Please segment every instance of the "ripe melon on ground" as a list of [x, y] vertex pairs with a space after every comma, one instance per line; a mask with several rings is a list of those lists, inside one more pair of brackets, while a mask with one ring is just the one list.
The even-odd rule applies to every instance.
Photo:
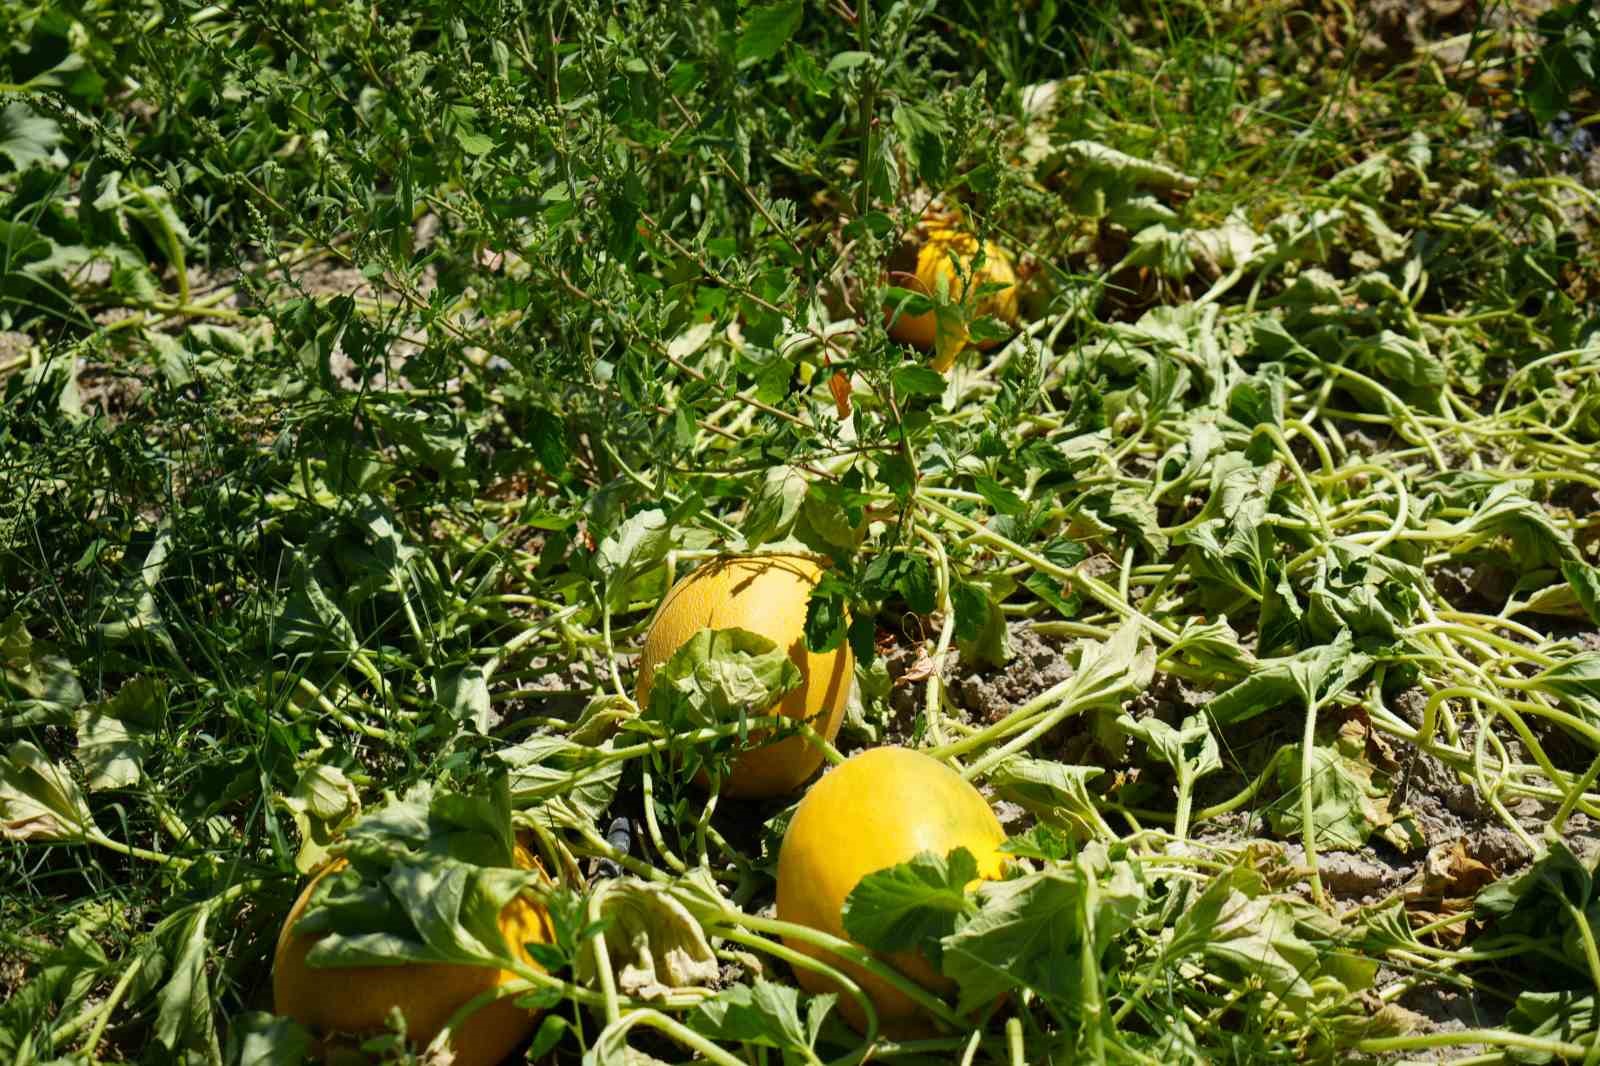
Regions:
[[[780, 849], [777, 894], [777, 918], [848, 939], [841, 915], [846, 898], [864, 876], [906, 861], [925, 851], [944, 856], [957, 847], [966, 847], [976, 859], [980, 878], [995, 879], [1002, 874], [1004, 830], [983, 796], [954, 770], [929, 756], [905, 748], [883, 747], [860, 752], [829, 772], [806, 793], [790, 821]], [[909, 996], [859, 966], [798, 940], [785, 940], [787, 946], [841, 969], [860, 984], [876, 1006], [883, 1033], [899, 1040], [932, 1033], [932, 1022]], [[947, 997], [955, 988], [919, 951], [890, 954], [883, 960], [936, 994]], [[814, 993], [840, 991], [830, 979], [798, 966], [794, 974], [803, 988]], [[854, 997], [841, 994], [837, 1009], [860, 1032], [867, 1021]]]
[[[645, 638], [639, 665], [637, 696], [640, 707], [647, 706], [655, 673], [689, 638], [702, 629], [742, 628], [772, 640], [800, 670], [801, 683], [782, 697], [775, 707], [752, 712], [761, 715], [776, 713], [805, 721], [830, 742], [837, 734], [853, 678], [853, 657], [847, 643], [829, 652], [815, 653], [806, 648], [804, 629], [809, 594], [823, 571], [819, 562], [800, 554], [721, 556], [703, 564], [672, 587], [663, 600]], [[728, 778], [721, 783], [721, 793], [733, 797], [768, 797], [792, 792], [816, 771], [823, 759], [822, 751], [802, 736], [792, 736], [766, 745], [753, 735], [755, 745], [739, 755]]]

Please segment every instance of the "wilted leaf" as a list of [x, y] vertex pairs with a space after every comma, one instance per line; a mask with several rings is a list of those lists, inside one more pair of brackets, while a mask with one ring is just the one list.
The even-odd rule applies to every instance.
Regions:
[[229, 1026], [229, 1062], [239, 1066], [301, 1066], [310, 1056], [313, 1040], [310, 1032], [293, 1020], [263, 1011], [248, 1011], [234, 1017]]
[[1586, 651], [1572, 656], [1542, 671], [1530, 680], [1530, 686], [1555, 694], [1583, 708], [1590, 715], [1600, 719], [1600, 652]]
[[1292, 657], [1261, 660], [1259, 668], [1248, 677], [1219, 694], [1207, 704], [1207, 711], [1218, 724], [1226, 725], [1243, 721], [1278, 707], [1292, 699], [1313, 699], [1320, 704], [1333, 698], [1366, 672], [1371, 664], [1370, 657], [1355, 650], [1348, 631], [1342, 631], [1330, 644], [1314, 646]]
[[158, 1012], [154, 1027], [155, 1039], [166, 1049], [169, 1061], [221, 1066], [222, 1060], [213, 1013], [215, 1002], [207, 974], [206, 961], [208, 945], [207, 926], [213, 908], [202, 905], [180, 926], [172, 965], [158, 998]]
[[[674, 895], [671, 886], [629, 879], [605, 883], [601, 888], [600, 919], [609, 923], [604, 930], [606, 951], [612, 964], [619, 992], [646, 999], [658, 999], [686, 989], [715, 984], [721, 967], [698, 921]], [[587, 947], [578, 954], [577, 973], [579, 981], [593, 985], [598, 970], [593, 947]]]
[[1274, 830], [1284, 836], [1298, 836], [1303, 830], [1302, 786], [1310, 788], [1315, 839], [1317, 846], [1340, 850], [1356, 850], [1366, 843], [1369, 836], [1391, 820], [1386, 809], [1377, 801], [1387, 790], [1374, 783], [1374, 770], [1363, 755], [1361, 738], [1344, 732], [1331, 746], [1312, 746], [1312, 777], [1308, 787], [1302, 780], [1303, 762], [1298, 745], [1293, 756], [1277, 760], [1277, 782], [1284, 796], [1268, 810]]
[[31, 710], [44, 711], [52, 717], [61, 716], [82, 704], [84, 697], [81, 685], [70, 663], [31, 637], [20, 615], [13, 614], [0, 623], [0, 696], [5, 696], [10, 714], [19, 714]]
[[1600, 627], [1600, 569], [1578, 560], [1569, 560], [1562, 561], [1561, 570], [1576, 598], [1591, 622]]
[[44, 753], [28, 741], [16, 741], [0, 763], [0, 836], [15, 840], [79, 840], [96, 830], [92, 816], [77, 786], [65, 771], [49, 760]]
[[1356, 366], [1369, 370], [1380, 379], [1417, 388], [1434, 389], [1444, 386], [1447, 377], [1443, 363], [1421, 342], [1384, 329], [1378, 336], [1363, 341], [1354, 347]]
[[1151, 753], [1171, 766], [1180, 779], [1192, 781], [1223, 768], [1218, 745], [1205, 718], [1200, 715], [1188, 715], [1177, 730], [1154, 716], [1136, 720], [1124, 713], [1116, 720], [1124, 732], [1143, 741]]
[[1070, 168], [1074, 165], [1086, 170], [1111, 172], [1134, 183], [1157, 189], [1192, 188], [1197, 180], [1166, 165], [1138, 158], [1093, 141], [1080, 140], [1068, 143], [1062, 149]]
[[1082, 710], [1097, 707], [1113, 708], [1147, 688], [1153, 678], [1156, 655], [1153, 645], [1145, 642], [1141, 648], [1141, 625], [1135, 621], [1124, 624], [1104, 643], [1086, 639], [1082, 643], [1077, 668], [1071, 682], [1069, 699]]
[[303, 840], [296, 858], [296, 869], [308, 874], [325, 860], [328, 846], [338, 832], [360, 815], [361, 805], [356, 788], [340, 768], [316, 764], [303, 771], [294, 789], [282, 802], [292, 811]]
[[[1584, 1040], [1593, 1041], [1594, 1035], [1600, 1028], [1600, 1013], [1595, 996], [1591, 990], [1564, 990], [1553, 992], [1524, 991], [1519, 993], [1507, 1020], [1508, 1026], [1514, 1031], [1545, 1040], [1582, 1044]], [[1543, 1047], [1507, 1047], [1506, 1062], [1529, 1066], [1539, 1066], [1556, 1061], [1555, 1053]]]
[[497, 751], [495, 757], [512, 768], [508, 785], [517, 808], [536, 808], [540, 816], [554, 818], [558, 824], [591, 825], [611, 806], [620, 783], [624, 763], [619, 760], [605, 760], [610, 744], [580, 743], [563, 737], [543, 735]]
[[1106, 772], [1101, 766], [1077, 766], [1016, 755], [1002, 760], [988, 775], [989, 782], [1003, 798], [1022, 805], [1041, 819], [1090, 839], [1106, 833], [1105, 823], [1100, 817], [1087, 783]]
[[738, 628], [700, 630], [681, 646], [653, 675], [647, 717], [676, 728], [703, 728], [746, 719], [763, 713], [802, 680], [788, 653], [766, 637]]
[[1536, 941], [1549, 940], [1560, 944], [1560, 952], [1548, 952], [1546, 956], [1558, 965], [1565, 963], [1575, 978], [1586, 983], [1591, 979], [1587, 950], [1575, 917], [1581, 913], [1592, 930], [1600, 927], [1600, 892], [1596, 892], [1596, 867], [1586, 867], [1562, 841], [1555, 841], [1526, 870], [1481, 889], [1474, 901], [1474, 913], [1481, 919], [1492, 919], [1491, 930], [1497, 936], [1524, 936]]
[[1297, 897], [1269, 894], [1262, 876], [1252, 869], [1241, 867], [1212, 881], [1206, 890], [1180, 910], [1167, 951], [1169, 959], [1195, 953], [1233, 974], [1257, 979], [1278, 998], [1300, 1004], [1314, 997], [1313, 981], [1331, 976], [1352, 992], [1367, 988], [1376, 972], [1376, 963], [1350, 959], [1335, 950], [1334, 938], [1341, 934], [1341, 924]]
[[1505, 536], [1511, 541], [1512, 555], [1525, 565], [1538, 562], [1554, 566], [1566, 561], [1579, 559], [1579, 553], [1569, 533], [1557, 526], [1545, 509], [1522, 494], [1514, 484], [1502, 483], [1493, 488], [1475, 513], [1463, 523], [1463, 532], [1482, 533]]

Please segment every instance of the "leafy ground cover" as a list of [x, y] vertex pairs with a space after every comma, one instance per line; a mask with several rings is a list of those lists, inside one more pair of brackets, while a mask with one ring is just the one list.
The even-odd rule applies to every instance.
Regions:
[[[332, 853], [406, 875], [370, 924], [331, 916], [327, 955], [511, 967], [541, 1016], [529, 1062], [1002, 1062], [1599, 1061], [1600, 379], [1595, 10], [1473, 2], [1073, 3], [377, 5], [0, 4], [0, 1053], [13, 1062], [300, 1062], [307, 1036], [270, 1012], [274, 939], [307, 875]], [[832, 761], [878, 743], [921, 747], [982, 788], [1011, 836], [1012, 878], [967, 895], [970, 855], [931, 856], [864, 881], [846, 916], [854, 938], [884, 952], [922, 945], [957, 983], [933, 1036], [899, 1041], [847, 1029], [830, 997], [801, 994], [772, 909], [776, 846], [795, 799], [707, 802], [693, 775], [722, 765], [746, 722], [694, 717], [729, 695], [634, 704], [638, 644], [669, 582], [711, 553], [804, 550], [832, 561], [807, 613], [811, 646], [853, 648], [857, 682]], [[1021, 328], [973, 315], [975, 300], [910, 294], [894, 264], [931, 209], [1016, 257]], [[488, 945], [484, 924], [519, 889], [544, 900], [554, 928], [533, 969]], [[944, 333], [973, 340], [946, 374], [886, 333], [885, 311], [935, 313]], [[527, 832], [557, 883], [484, 872], [510, 865], [512, 827]], [[374, 1046], [393, 1061], [445, 1061], [393, 1037]]]

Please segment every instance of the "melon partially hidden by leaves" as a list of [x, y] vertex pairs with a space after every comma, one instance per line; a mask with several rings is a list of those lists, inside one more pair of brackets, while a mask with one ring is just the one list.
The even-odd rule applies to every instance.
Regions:
[[[320, 887], [356, 889], [328, 883], [350, 869], [341, 858], [326, 866], [304, 889], [287, 917], [277, 944], [273, 972], [274, 1011], [304, 1025], [319, 1040], [325, 1054], [344, 1050], [349, 1056], [362, 1040], [385, 1031], [390, 1010], [397, 1008], [406, 1020], [408, 1040], [418, 1048], [426, 1046], [468, 1001], [518, 979], [513, 972], [488, 966], [451, 963], [401, 962], [395, 965], [312, 966], [307, 957], [324, 934], [295, 929]], [[494, 1066], [531, 1035], [539, 1014], [515, 1004], [516, 995], [506, 995], [470, 1013], [454, 1032], [450, 1044], [455, 1066]], [[505, 904], [498, 919], [505, 949], [522, 962], [536, 966], [524, 945], [552, 942], [553, 934], [546, 910], [521, 893]], [[514, 858], [521, 869], [536, 869], [535, 859], [519, 845]]]
[[[829, 742], [837, 735], [853, 677], [853, 656], [847, 643], [827, 652], [811, 652], [806, 645], [805, 626], [809, 596], [823, 569], [814, 559], [799, 555], [720, 556], [703, 564], [668, 591], [646, 635], [639, 665], [637, 693], [640, 706], [649, 710], [658, 678], [669, 671], [675, 653], [697, 639], [703, 646], [689, 649], [704, 659], [719, 654], [754, 669], [774, 665], [763, 660], [774, 649], [798, 670], [798, 681], [770, 707], [749, 706], [729, 711], [755, 717], [779, 714], [806, 722]], [[746, 748], [735, 760], [719, 791], [734, 797], [769, 797], [794, 791], [819, 768], [824, 753], [805, 736], [790, 736], [772, 742], [753, 733]], [[671, 680], [688, 692], [698, 681], [716, 682], [721, 703], [736, 687], [730, 677], [694, 678], [688, 664], [683, 664], [683, 675]]]

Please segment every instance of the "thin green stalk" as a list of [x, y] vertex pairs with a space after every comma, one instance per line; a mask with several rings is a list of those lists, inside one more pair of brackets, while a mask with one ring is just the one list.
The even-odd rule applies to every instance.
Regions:
[[1305, 859], [1314, 900], [1321, 906], [1326, 906], [1326, 897], [1320, 876], [1316, 845], [1315, 805], [1312, 788], [1314, 772], [1314, 737], [1318, 706], [1314, 698], [1307, 701], [1302, 741], [1300, 785], [1300, 804], [1302, 823], [1302, 835]]

